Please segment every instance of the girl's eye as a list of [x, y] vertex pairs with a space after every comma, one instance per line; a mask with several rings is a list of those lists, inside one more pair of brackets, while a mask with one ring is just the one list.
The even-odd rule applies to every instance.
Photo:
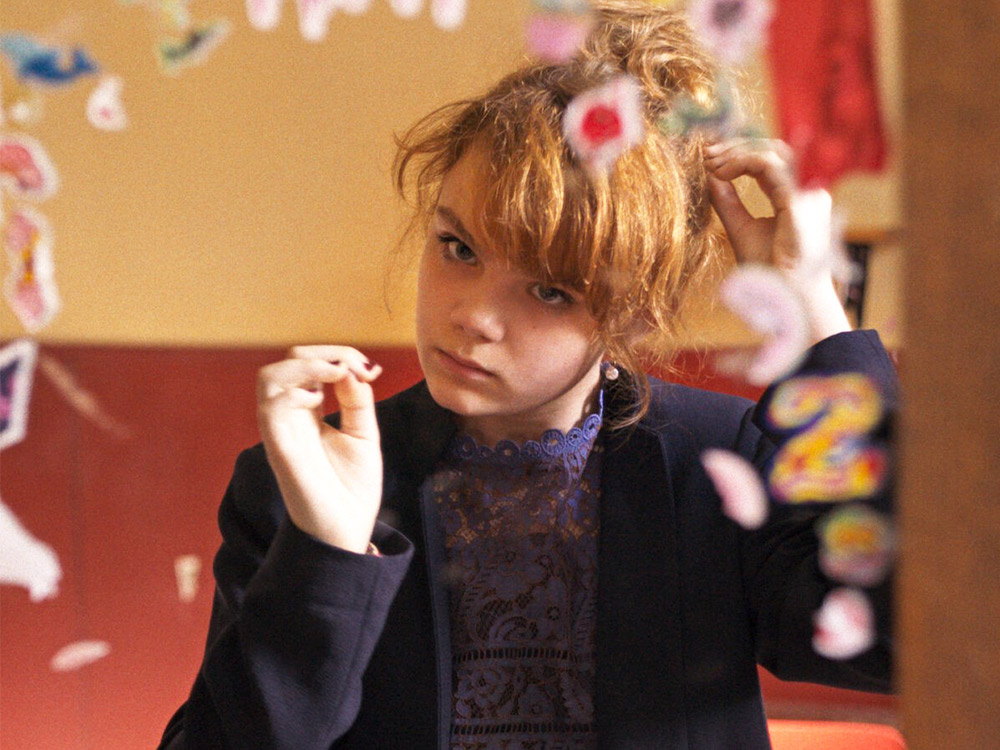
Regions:
[[454, 236], [443, 234], [439, 236], [439, 240], [443, 246], [445, 257], [467, 264], [471, 264], [475, 262], [476, 258], [475, 252], [466, 244]]
[[539, 300], [549, 305], [567, 305], [572, 303], [573, 299], [571, 295], [563, 290], [556, 287], [548, 287], [541, 284], [534, 284], [531, 289], [531, 293]]

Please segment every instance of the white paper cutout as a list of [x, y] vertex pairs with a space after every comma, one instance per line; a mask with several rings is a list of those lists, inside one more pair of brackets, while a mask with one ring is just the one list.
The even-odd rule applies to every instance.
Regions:
[[814, 650], [820, 655], [833, 660], [843, 660], [852, 658], [866, 651], [874, 644], [875, 638], [874, 612], [868, 599], [862, 592], [856, 589], [842, 587], [829, 592], [820, 608], [814, 615], [815, 630], [813, 640]]
[[369, 8], [371, 4], [371, 0], [340, 0], [335, 4], [340, 10], [349, 15], [360, 15], [366, 12]]
[[423, 0], [389, 0], [389, 4], [397, 16], [406, 19], [414, 18], [420, 13], [423, 7]]
[[798, 295], [783, 278], [780, 272], [770, 267], [756, 264], [745, 264], [734, 269], [720, 285], [720, 295], [723, 302], [755, 331], [769, 337], [753, 354], [738, 353], [720, 357], [717, 364], [719, 370], [731, 374], [741, 373], [746, 380], [755, 385], [765, 386], [795, 368], [809, 345], [810, 328], [803, 304]]
[[0, 349], [0, 451], [21, 442], [26, 434], [33, 378], [37, 357], [38, 348], [36, 342], [23, 339], [15, 341]]
[[178, 596], [181, 602], [190, 603], [196, 598], [199, 586], [199, 578], [202, 566], [201, 558], [196, 554], [179, 555], [174, 562], [175, 575], [178, 592]]
[[110, 644], [105, 641], [97, 640], [83, 640], [68, 644], [59, 650], [50, 660], [50, 667], [53, 672], [66, 672], [76, 670], [95, 662], [107, 656], [111, 650]]
[[313, 42], [321, 41], [327, 36], [330, 17], [335, 12], [335, 0], [296, 0], [300, 33], [305, 40]]
[[770, 0], [689, 0], [688, 15], [691, 26], [714, 55], [725, 63], [740, 64], [750, 56], [767, 36], [766, 31], [774, 14]]
[[260, 31], [270, 31], [276, 28], [280, 21], [282, 0], [246, 0], [246, 9], [249, 22], [252, 27]]
[[755, 529], [760, 527], [769, 515], [769, 502], [764, 484], [753, 465], [737, 454], [721, 449], [707, 449], [701, 453], [701, 461], [722, 501], [722, 508], [725, 515], [745, 529]]
[[27, 588], [31, 602], [37, 602], [58, 595], [58, 581], [62, 578], [62, 574], [57, 555], [51, 547], [37, 539], [23, 526], [11, 510], [0, 499], [0, 584], [15, 585]]
[[467, 9], [467, 0], [431, 0], [431, 5], [430, 9], [432, 20], [438, 28], [445, 30], [453, 30], [457, 28], [464, 22]]
[[599, 171], [609, 169], [622, 153], [643, 139], [644, 133], [641, 96], [639, 84], [628, 75], [618, 75], [605, 84], [576, 95], [567, 106], [563, 119], [563, 131], [568, 143], [581, 161], [590, 169]]
[[117, 76], [109, 75], [102, 78], [89, 97], [86, 111], [89, 122], [98, 129], [109, 131], [121, 131], [129, 124], [121, 99], [123, 84], [122, 79]]

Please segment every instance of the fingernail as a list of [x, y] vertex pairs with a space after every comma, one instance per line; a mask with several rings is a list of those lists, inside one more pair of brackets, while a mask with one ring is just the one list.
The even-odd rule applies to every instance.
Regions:
[[342, 360], [337, 359], [337, 360], [328, 361], [331, 365], [338, 366], [342, 364]]
[[364, 366], [366, 370], [370, 371], [374, 369], [377, 365], [376, 364], [369, 361], [365, 361]]

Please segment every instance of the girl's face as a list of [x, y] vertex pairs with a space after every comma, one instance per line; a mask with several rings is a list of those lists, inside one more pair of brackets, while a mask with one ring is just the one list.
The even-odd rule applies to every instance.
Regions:
[[459, 415], [462, 426], [481, 441], [493, 445], [498, 439], [538, 439], [547, 428], [569, 430], [591, 410], [600, 380], [601, 347], [598, 342], [598, 325], [577, 294], [565, 288], [546, 286], [525, 271], [509, 266], [504, 255], [490, 248], [478, 219], [482, 202], [482, 157], [472, 149], [445, 176], [420, 265], [417, 297], [416, 334], [419, 359], [432, 396], [441, 405]]

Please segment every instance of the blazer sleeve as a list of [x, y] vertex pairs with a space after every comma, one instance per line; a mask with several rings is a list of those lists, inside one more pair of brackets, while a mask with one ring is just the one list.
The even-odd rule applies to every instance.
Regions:
[[284, 748], [328, 750], [351, 726], [361, 705], [361, 679], [384, 625], [390, 605], [407, 570], [414, 549], [409, 540], [380, 522], [372, 538], [383, 556], [361, 555], [335, 548], [301, 531], [289, 520], [261, 445], [241, 453], [218, 513], [222, 542], [214, 561], [216, 589], [204, 657], [188, 699], [174, 715], [164, 733], [160, 748]]
[[[814, 527], [819, 517], [831, 509], [830, 504], [785, 505], [772, 502], [772, 516], [761, 529], [741, 535], [741, 561], [749, 610], [753, 619], [758, 662], [780, 678], [876, 692], [891, 691], [892, 651], [891, 631], [892, 581], [865, 590], [875, 609], [877, 637], [874, 647], [853, 659], [838, 661], [823, 658], [812, 649], [813, 617], [828, 592], [839, 585], [825, 577], [818, 565], [819, 541]], [[872, 436], [878, 442], [886, 442], [898, 401], [898, 384], [895, 368], [874, 331], [856, 331], [834, 335], [814, 346], [794, 376], [854, 372], [866, 374], [879, 387], [885, 407], [886, 418]], [[755, 463], [761, 472], [767, 472], [772, 457], [787, 436], [775, 431], [764, 418], [776, 386], [772, 386], [746, 415], [739, 433], [736, 450]], [[867, 499], [877, 510], [891, 513], [892, 478], [876, 496]]]

